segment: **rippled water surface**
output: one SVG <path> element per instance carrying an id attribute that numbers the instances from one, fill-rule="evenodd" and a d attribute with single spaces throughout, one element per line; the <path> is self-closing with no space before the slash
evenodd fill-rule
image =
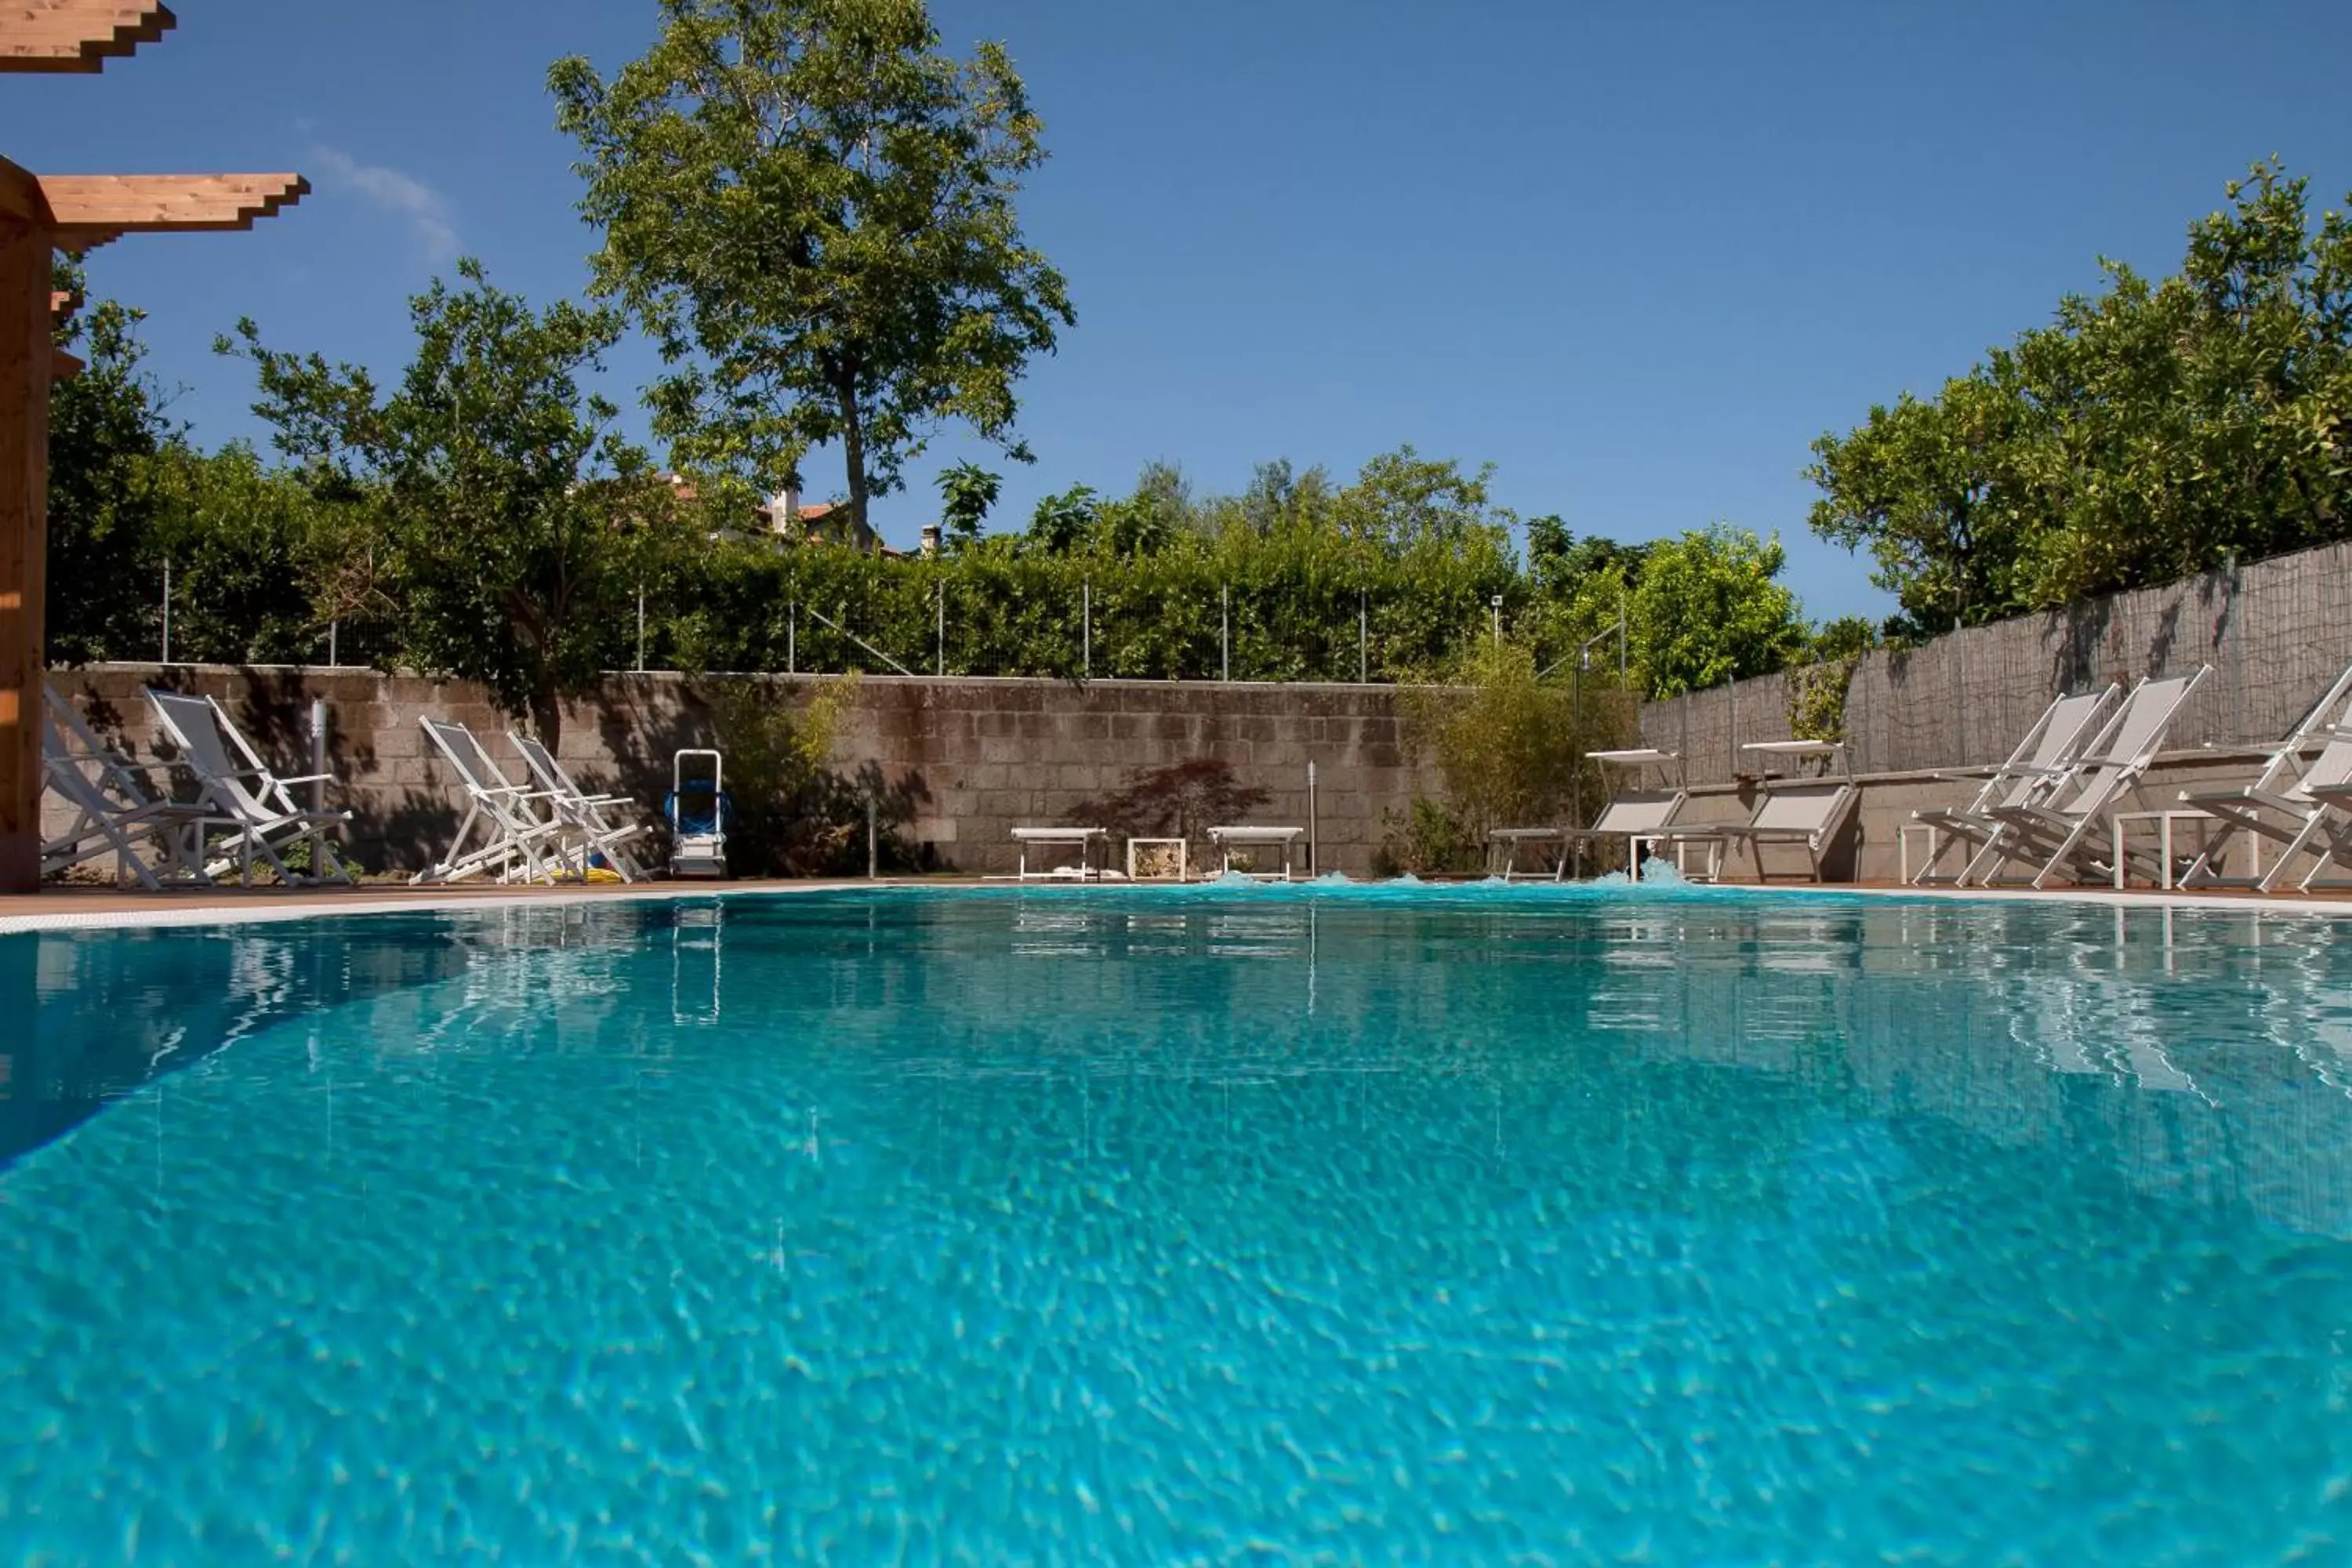
<path id="1" fill-rule="evenodd" d="M 1404 892 L 1316 889 L 829 894 L 347 920 L 305 925 L 0 938 L 0 1559 L 58 1562 L 327 1560 L 1034 1562 L 2245 1563 L 2352 1557 L 2352 930 L 2278 917 L 1620 889 Z"/>

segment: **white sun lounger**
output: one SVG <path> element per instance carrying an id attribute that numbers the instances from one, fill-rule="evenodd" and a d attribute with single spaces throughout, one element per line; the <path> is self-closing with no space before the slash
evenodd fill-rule
<path id="1" fill-rule="evenodd" d="M 352 879 L 327 839 L 327 831 L 349 822 L 348 810 L 312 810 L 295 802 L 289 785 L 334 782 L 331 774 L 281 777 L 272 773 L 215 700 L 149 687 L 143 694 L 178 753 L 171 764 L 189 775 L 206 816 L 226 820 L 229 835 L 207 847 L 205 870 L 215 879 L 236 865 L 245 884 L 250 885 L 254 859 L 258 855 L 289 885 L 348 884 Z M 309 844 L 313 858 L 308 870 L 296 871 L 281 853 L 298 840 Z"/>
<path id="2" fill-rule="evenodd" d="M 1108 845 L 1108 830 L 1099 826 L 1014 826 L 1010 833 L 1017 847 L 1016 880 L 1100 880 L 1107 873 L 1095 866 L 1094 852 L 1097 845 Z M 1029 858 L 1033 850 L 1044 851 L 1056 848 L 1075 849 L 1078 858 L 1074 865 L 1030 867 Z"/>
<path id="3" fill-rule="evenodd" d="M 1664 784 L 1653 790 L 1635 787 L 1620 790 L 1589 826 L 1567 834 L 1562 873 L 1570 858 L 1580 861 L 1584 848 L 1592 843 L 1622 838 L 1627 844 L 1629 877 L 1639 881 L 1643 846 L 1666 842 L 1675 821 L 1688 801 L 1687 790 L 1679 784 Z M 1641 768 L 1656 765 L 1664 775 L 1669 763 L 1678 761 L 1678 753 L 1644 748 L 1587 752 L 1588 758 L 1601 763 L 1604 770 L 1612 766 L 1630 770 L 1637 782 Z"/>
<path id="4" fill-rule="evenodd" d="M 645 830 L 641 823 L 615 827 L 604 815 L 608 807 L 635 804 L 626 797 L 583 792 L 540 741 L 510 731 L 510 740 L 516 745 L 562 831 L 558 851 L 572 870 L 585 877 L 591 854 L 601 857 L 625 882 L 634 882 L 644 874 L 625 846 Z"/>
<path id="5" fill-rule="evenodd" d="M 1278 847 L 1281 851 L 1281 869 L 1277 872 L 1253 870 L 1240 874 L 1261 880 L 1293 880 L 1293 855 L 1297 841 L 1305 830 L 1295 826 L 1212 826 L 1207 833 L 1221 857 L 1221 874 L 1235 874 L 1234 864 L 1235 850 Z"/>
<path id="6" fill-rule="evenodd" d="M 2179 801 L 2224 824 L 2180 880 L 2183 888 L 2237 886 L 2273 891 L 2305 850 L 2315 857 L 2298 887 L 2306 891 L 2330 865 L 2352 866 L 2352 666 L 2347 668 L 2272 754 L 2254 782 L 2234 788 L 2182 791 Z M 2219 870 L 2231 841 L 2242 831 L 2285 847 L 2268 871 L 2236 879 Z"/>
<path id="7" fill-rule="evenodd" d="M 412 877 L 411 885 L 454 882 L 486 874 L 501 881 L 553 880 L 558 868 L 553 839 L 562 829 L 557 819 L 539 816 L 539 805 L 548 798 L 543 792 L 533 793 L 507 778 L 467 726 L 420 716 L 419 724 L 457 775 L 468 802 L 467 811 L 443 856 L 432 866 Z"/>
<path id="8" fill-rule="evenodd" d="M 1690 837 L 1747 843 L 1756 864 L 1759 881 L 1769 881 L 1762 848 L 1767 846 L 1800 846 L 1807 852 L 1811 880 L 1822 880 L 1822 857 L 1858 803 L 1857 793 L 1850 776 L 1767 781 L 1760 784 L 1759 797 L 1748 822 L 1693 828 Z M 1814 759 L 1843 768 L 1846 755 L 1843 742 L 1812 741 L 1748 742 L 1741 750 L 1763 758 Z"/>
<path id="9" fill-rule="evenodd" d="M 2030 885 L 2041 889 L 2065 870 L 2098 869 L 2105 878 L 2120 874 L 2121 868 L 2094 864 L 2102 831 L 2111 829 L 2111 816 L 2151 766 L 2182 703 L 2210 672 L 2211 666 L 2201 666 L 2189 676 L 2142 679 L 2078 757 L 2053 773 L 2052 790 L 2035 798 L 1995 807 L 1990 815 L 2013 831 L 1986 845 L 1964 877 L 1970 885 L 1992 886 L 2008 865 L 2021 861 L 2036 868 Z M 2163 880 L 2163 868 L 2150 862 L 2151 879 Z"/>
<path id="10" fill-rule="evenodd" d="M 1908 880 L 1916 886 L 1963 881 L 1969 863 L 1985 847 L 2011 830 L 1992 814 L 1999 806 L 2021 805 L 2047 793 L 2095 730 L 2100 716 L 2120 689 L 2112 683 L 2100 691 L 2059 697 L 2046 710 L 2006 760 L 1990 770 L 1948 772 L 1937 775 L 1949 780 L 1981 780 L 1981 787 L 1967 806 L 1913 811 L 1910 821 L 1930 830 L 1931 848 L 1925 864 Z M 1967 846 L 1968 859 L 1949 877 L 1937 876 L 1934 868 L 1953 844 Z"/>
<path id="11" fill-rule="evenodd" d="M 68 700 L 44 685 L 43 760 L 46 786 L 74 810 L 75 817 L 64 832 L 43 840 L 40 874 L 45 878 L 110 853 L 115 857 L 117 881 L 128 877 L 148 890 L 160 890 L 164 882 L 211 883 L 202 865 L 202 835 L 207 824 L 228 826 L 224 820 L 209 817 L 202 805 L 171 800 L 128 758 L 103 745 Z M 152 864 L 142 855 L 142 848 L 153 855 Z"/>

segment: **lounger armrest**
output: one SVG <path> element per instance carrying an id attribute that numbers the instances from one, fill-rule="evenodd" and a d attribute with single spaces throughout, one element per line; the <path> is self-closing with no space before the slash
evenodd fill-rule
<path id="1" fill-rule="evenodd" d="M 337 775 L 331 773 L 318 773 L 318 774 L 281 777 L 277 781 L 282 784 L 292 784 L 324 782 L 331 783 L 337 782 Z"/>

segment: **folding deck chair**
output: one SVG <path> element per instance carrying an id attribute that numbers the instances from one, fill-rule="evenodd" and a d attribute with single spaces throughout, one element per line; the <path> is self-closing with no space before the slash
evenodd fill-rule
<path id="1" fill-rule="evenodd" d="M 241 880 L 248 886 L 257 853 L 289 885 L 349 884 L 352 879 L 325 837 L 328 829 L 349 822 L 349 810 L 314 810 L 299 805 L 290 793 L 290 784 L 333 782 L 331 773 L 281 778 L 271 772 L 215 700 L 148 687 L 144 696 L 179 754 L 172 763 L 193 780 L 198 804 L 230 830 L 226 837 L 207 846 L 205 870 L 216 879 L 233 865 L 240 868 Z M 282 852 L 298 839 L 311 846 L 311 868 L 298 872 L 288 864 Z"/>
<path id="2" fill-rule="evenodd" d="M 1987 844 L 1964 874 L 1965 883 L 1990 887 L 2011 862 L 2039 863 L 2030 885 L 2042 889 L 2063 870 L 2094 867 L 2111 876 L 2121 869 L 2096 860 L 2096 830 L 2110 826 L 2112 814 L 2150 767 L 2181 704 L 2212 670 L 2208 664 L 2187 676 L 2142 679 L 2078 757 L 2053 773 L 2052 789 L 2031 799 L 1995 806 L 1990 815 L 2012 831 Z M 2165 868 L 2144 857 L 2143 863 L 2161 881 Z"/>
<path id="3" fill-rule="evenodd" d="M 563 826 L 553 817 L 540 817 L 534 803 L 546 799 L 545 792 L 532 793 L 507 778 L 467 726 L 420 716 L 421 728 L 457 774 L 467 799 L 467 810 L 441 860 L 411 878 L 411 884 L 459 881 L 477 875 L 490 874 L 501 881 L 554 880 L 559 863 L 552 840 Z"/>
<path id="4" fill-rule="evenodd" d="M 641 823 L 615 827 L 603 815 L 606 807 L 632 803 L 625 796 L 586 794 L 569 776 L 542 742 L 510 731 L 509 737 L 522 755 L 529 769 L 563 831 L 558 852 L 571 869 L 585 877 L 591 855 L 600 857 L 625 882 L 634 882 L 645 874 L 624 846 L 645 831 Z"/>
<path id="5" fill-rule="evenodd" d="M 1694 836 L 1747 843 L 1755 860 L 1759 881 L 1769 881 L 1762 850 L 1766 845 L 1802 847 L 1808 853 L 1811 879 L 1821 882 L 1822 857 L 1858 803 L 1858 795 L 1850 775 L 1824 778 L 1765 781 L 1748 823 L 1714 826 L 1694 830 Z M 1842 742 L 1790 741 L 1747 743 L 1741 750 L 1771 757 L 1814 757 L 1844 767 L 1845 749 Z"/>
<path id="6" fill-rule="evenodd" d="M 2092 733 L 2100 716 L 2120 689 L 2112 683 L 2098 692 L 2059 697 L 2045 710 L 2006 761 L 1989 770 L 1946 772 L 1937 776 L 1954 781 L 1981 779 L 1981 787 L 1968 805 L 1957 809 L 1935 808 L 1912 812 L 1911 822 L 1932 829 L 1930 854 L 1910 884 L 1959 883 L 1981 847 L 2011 831 L 1993 813 L 1998 806 L 2021 805 L 2048 791 L 2058 774 Z M 1934 868 L 1954 843 L 1968 846 L 1968 859 L 1950 877 L 1937 877 Z"/>
<path id="7" fill-rule="evenodd" d="M 2298 887 L 2305 891 L 2330 864 L 2352 866 L 2352 668 L 2348 666 L 2272 754 L 2255 781 L 2236 788 L 2182 791 L 2179 801 L 2224 824 L 2179 881 L 2183 888 L 2232 886 L 2274 891 L 2299 856 L 2309 850 L 2316 857 Z M 2236 879 L 2219 870 L 2231 841 L 2242 831 L 2285 846 L 2269 871 Z"/>
<path id="8" fill-rule="evenodd" d="M 208 824 L 227 826 L 197 805 L 174 801 L 153 786 L 147 774 L 127 757 L 103 745 L 68 700 L 44 685 L 43 759 L 46 787 L 75 810 L 75 817 L 65 832 L 43 840 L 40 874 L 46 878 L 109 853 L 115 855 L 117 881 L 128 875 L 149 891 L 160 890 L 165 881 L 204 885 L 211 882 L 202 865 L 202 834 Z M 142 846 L 153 852 L 153 864 L 142 858 Z"/>

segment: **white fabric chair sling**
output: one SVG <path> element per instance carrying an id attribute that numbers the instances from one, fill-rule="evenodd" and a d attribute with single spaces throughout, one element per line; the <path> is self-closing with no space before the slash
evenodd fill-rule
<path id="1" fill-rule="evenodd" d="M 201 805 L 173 801 L 155 787 L 128 758 L 103 745 L 68 700 L 44 685 L 43 763 L 46 786 L 74 810 L 74 819 L 65 831 L 44 840 L 41 850 L 41 876 L 58 875 L 73 866 L 110 853 L 115 856 L 117 881 L 128 876 L 147 890 L 159 890 L 166 881 L 210 885 L 202 863 L 202 835 L 210 819 Z M 142 857 L 142 848 L 154 856 L 152 863 Z"/>
<path id="2" fill-rule="evenodd" d="M 1989 844 L 1971 865 L 1967 879 L 1975 885 L 1991 885 L 2009 864 L 2022 861 L 2036 868 L 2030 885 L 2042 889 L 2062 872 L 2092 865 L 2100 844 L 2095 836 L 2151 766 L 2181 705 L 2212 669 L 2203 664 L 2189 676 L 2141 679 L 2101 731 L 2064 769 L 2054 772 L 2053 788 L 2032 799 L 1995 806 L 1990 815 L 2014 831 Z"/>
<path id="3" fill-rule="evenodd" d="M 632 804 L 626 796 L 586 794 L 571 778 L 542 742 L 510 731 L 509 734 L 562 829 L 565 842 L 559 850 L 572 872 L 585 876 L 591 854 L 600 856 L 625 882 L 634 882 L 644 874 L 625 846 L 646 830 L 640 823 L 615 827 L 604 815 L 606 807 Z"/>
<path id="4" fill-rule="evenodd" d="M 535 804 L 547 798 L 509 780 L 467 726 L 420 716 L 420 727 L 454 771 L 467 799 L 467 810 L 442 858 L 411 879 L 411 883 L 454 882 L 488 873 L 501 881 L 554 879 L 556 861 L 551 839 L 562 830 L 558 820 L 539 816 Z"/>
<path id="5" fill-rule="evenodd" d="M 193 779 L 198 800 L 212 816 L 226 819 L 230 833 L 208 847 L 205 870 L 216 878 L 235 864 L 249 886 L 255 856 L 264 859 L 287 885 L 348 884 L 352 879 L 325 837 L 327 830 L 349 822 L 349 811 L 305 808 L 294 800 L 289 785 L 333 782 L 331 773 L 281 778 L 272 773 L 214 699 L 149 688 L 143 692 L 163 730 L 180 753 L 172 763 Z M 312 846 L 313 864 L 299 872 L 288 864 L 282 852 L 299 839 Z"/>
<path id="6" fill-rule="evenodd" d="M 1858 804 L 1857 793 L 1850 778 L 1770 781 L 1761 786 L 1761 795 L 1748 823 L 1706 826 L 1705 834 L 1732 842 L 1747 842 L 1755 859 L 1759 881 L 1769 881 L 1762 849 L 1765 845 L 1801 845 L 1808 853 L 1811 880 L 1822 881 L 1822 858 L 1841 826 Z"/>
<path id="7" fill-rule="evenodd" d="M 1911 881 L 1914 886 L 1965 879 L 1967 865 L 1948 878 L 1937 876 L 1935 867 L 1953 843 L 1967 846 L 1971 862 L 1984 847 L 2011 831 L 1993 814 L 1999 806 L 2021 805 L 2047 792 L 2095 730 L 2099 718 L 2120 689 L 2112 683 L 2098 692 L 2058 697 L 2045 710 L 2008 758 L 1982 775 L 1958 772 L 1939 775 L 1953 780 L 1982 778 L 1981 787 L 1966 807 L 1931 808 L 1912 813 L 1912 822 L 1937 830 L 1942 839 Z"/>
<path id="8" fill-rule="evenodd" d="M 2273 892 L 2306 850 L 2316 855 L 2299 886 L 2305 890 L 2331 865 L 2352 867 L 2352 668 L 2348 666 L 2271 755 L 2255 781 L 2239 787 L 2181 791 L 2179 801 L 2224 824 L 2180 880 L 2183 887 L 2242 886 Z M 2230 844 L 2242 831 L 2284 846 L 2272 868 L 2257 876 L 2231 878 L 2220 871 Z"/>

